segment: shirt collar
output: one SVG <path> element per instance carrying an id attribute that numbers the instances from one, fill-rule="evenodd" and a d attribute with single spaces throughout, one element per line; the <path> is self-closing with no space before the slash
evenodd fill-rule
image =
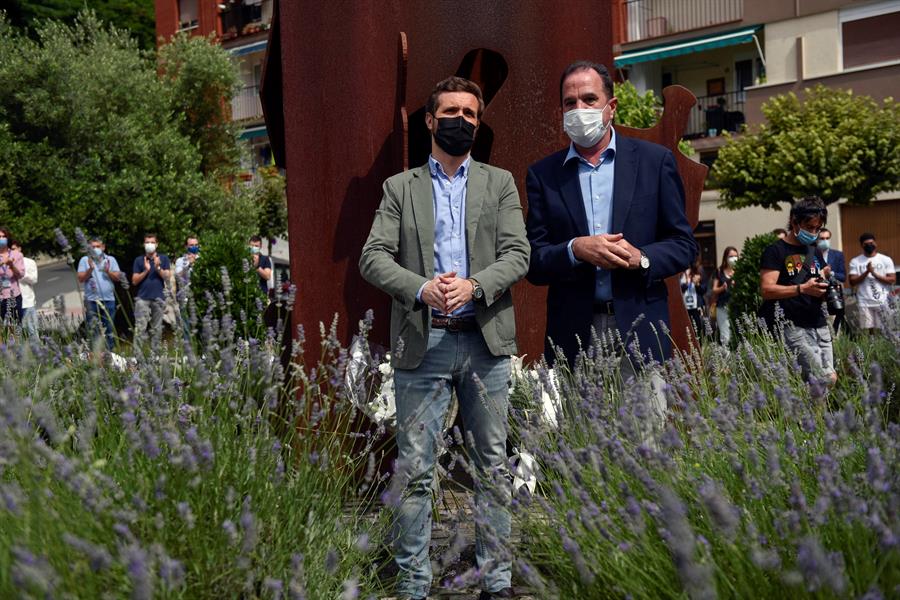
<path id="1" fill-rule="evenodd" d="M 616 151 L 616 136 L 614 128 L 611 127 L 611 132 L 610 141 L 607 147 L 601 155 L 604 161 L 607 160 L 614 159 Z M 569 151 L 564 159 L 563 164 L 567 163 L 574 158 L 589 164 L 580 155 L 575 148 L 574 142 L 570 142 Z"/>
<path id="2" fill-rule="evenodd" d="M 434 177 L 441 175 L 448 179 L 449 178 L 444 171 L 442 165 L 431 155 L 429 155 L 428 163 L 431 176 Z M 471 155 L 469 155 L 458 169 L 454 177 L 458 176 L 467 177 L 471 160 Z"/>

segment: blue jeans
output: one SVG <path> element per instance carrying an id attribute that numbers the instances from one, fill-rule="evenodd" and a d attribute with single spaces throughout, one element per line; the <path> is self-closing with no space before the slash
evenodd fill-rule
<path id="1" fill-rule="evenodd" d="M 90 338 L 94 339 L 101 334 L 101 328 L 105 338 L 108 351 L 112 351 L 115 345 L 113 320 L 116 310 L 116 304 L 115 300 L 107 301 L 96 301 L 86 300 L 86 321 Z"/>
<path id="2" fill-rule="evenodd" d="M 33 306 L 28 308 L 22 308 L 20 312 L 20 319 L 22 327 L 26 334 L 32 337 L 37 337 L 38 333 L 38 319 L 36 309 L 37 308 Z"/>
<path id="3" fill-rule="evenodd" d="M 467 435 L 469 456 L 477 470 L 476 493 L 476 560 L 483 577 L 482 588 L 490 593 L 511 586 L 511 557 L 502 545 L 511 536 L 509 506 L 511 491 L 506 452 L 508 421 L 508 389 L 510 378 L 509 356 L 496 357 L 490 353 L 480 331 L 460 332 L 432 329 L 423 361 L 415 370 L 395 370 L 394 375 L 398 427 L 399 475 L 408 481 L 396 515 L 394 538 L 395 559 L 400 571 L 397 594 L 418 597 L 427 596 L 431 584 L 432 572 L 429 556 L 432 522 L 432 494 L 436 456 L 436 446 L 451 399 L 451 388 L 455 390 Z"/>

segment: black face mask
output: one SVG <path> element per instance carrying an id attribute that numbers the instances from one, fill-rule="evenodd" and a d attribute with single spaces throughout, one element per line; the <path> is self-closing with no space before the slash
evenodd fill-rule
<path id="1" fill-rule="evenodd" d="M 868 243 L 863 245 L 863 249 L 866 255 L 871 255 L 876 251 L 876 247 L 874 244 Z"/>
<path id="2" fill-rule="evenodd" d="M 437 119 L 437 131 L 433 134 L 438 146 L 448 154 L 452 156 L 461 156 L 469 152 L 474 142 L 475 132 L 475 126 L 461 116 L 452 118 L 446 117 Z"/>

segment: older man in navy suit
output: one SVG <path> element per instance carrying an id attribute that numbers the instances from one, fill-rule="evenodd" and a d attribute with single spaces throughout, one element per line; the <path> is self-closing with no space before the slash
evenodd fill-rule
<path id="1" fill-rule="evenodd" d="M 560 86 L 564 128 L 573 143 L 529 167 L 526 180 L 528 198 L 527 233 L 532 250 L 528 280 L 537 285 L 548 285 L 546 358 L 552 362 L 556 359 L 551 343 L 560 347 L 566 358 L 572 364 L 581 345 L 589 343 L 592 326 L 598 335 L 619 332 L 626 349 L 639 349 L 642 355 L 660 361 L 671 354 L 670 339 L 659 323 L 668 323 L 667 290 L 663 279 L 686 270 L 698 251 L 686 214 L 683 186 L 672 153 L 663 146 L 619 135 L 612 126 L 617 105 L 610 76 L 605 66 L 581 60 L 569 66 L 562 75 Z M 641 368 L 628 359 L 622 361 L 623 379 L 640 372 Z"/>
<path id="2" fill-rule="evenodd" d="M 846 266 L 844 254 L 839 250 L 831 248 L 831 241 L 832 233 L 826 228 L 821 228 L 817 242 L 817 246 L 825 259 L 827 266 L 831 267 L 831 271 L 834 277 L 843 285 L 846 280 Z M 840 331 L 844 321 L 844 309 L 834 309 L 829 308 L 829 313 L 834 314 L 833 326 L 836 333 Z"/>

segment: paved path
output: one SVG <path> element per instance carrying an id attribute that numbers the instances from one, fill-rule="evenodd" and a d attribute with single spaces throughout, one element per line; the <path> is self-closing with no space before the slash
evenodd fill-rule
<path id="1" fill-rule="evenodd" d="M 40 313 L 52 313 L 54 309 L 54 298 L 62 297 L 64 314 L 68 316 L 79 316 L 83 314 L 83 306 L 74 268 L 63 261 L 41 265 L 38 269 L 38 282 L 35 286 L 36 305 Z"/>

